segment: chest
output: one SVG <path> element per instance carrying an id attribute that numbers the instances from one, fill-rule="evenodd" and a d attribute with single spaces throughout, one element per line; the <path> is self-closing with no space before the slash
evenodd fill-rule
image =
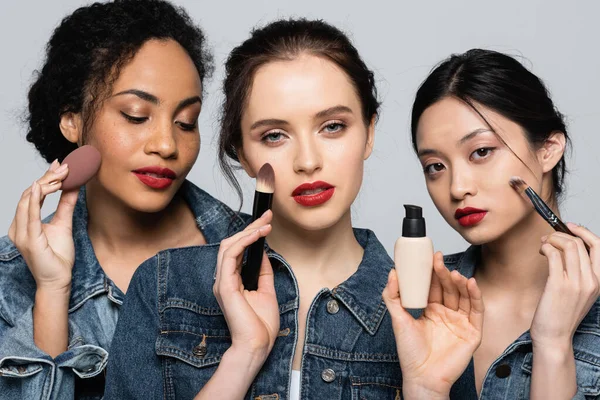
<path id="1" fill-rule="evenodd" d="M 305 291 L 306 296 L 296 298 L 293 280 L 280 279 L 276 272 L 276 287 L 280 312 L 280 332 L 271 353 L 250 388 L 246 398 L 289 399 L 292 369 L 297 365 L 301 375 L 300 399 L 369 399 L 373 398 L 394 400 L 401 398 L 401 375 L 391 322 L 382 303 L 381 313 L 375 312 L 370 316 L 361 315 L 369 325 L 367 329 L 356 317 L 344 301 L 334 293 L 326 289 L 311 292 Z M 177 293 L 177 301 L 164 298 L 171 307 L 165 308 L 161 321 L 172 326 L 161 326 L 156 350 L 163 360 L 165 387 L 173 390 L 166 398 L 192 398 L 214 373 L 224 352 L 229 348 L 231 341 L 226 322 L 216 306 L 205 297 L 187 298 L 182 302 L 182 294 Z M 187 310 L 177 310 L 178 303 Z"/>

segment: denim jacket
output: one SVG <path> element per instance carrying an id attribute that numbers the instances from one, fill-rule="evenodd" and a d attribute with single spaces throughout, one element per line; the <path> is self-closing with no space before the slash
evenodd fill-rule
<path id="1" fill-rule="evenodd" d="M 492 363 L 485 376 L 480 395 L 480 400 L 529 399 L 531 376 L 533 364 L 532 339 L 528 330 L 506 348 L 499 358 Z M 600 399 L 600 300 L 597 300 L 582 321 L 574 334 L 573 342 L 578 390 L 573 399 L 581 400 Z M 451 270 L 455 269 L 468 278 L 473 276 L 480 259 L 480 246 L 471 246 L 466 252 L 445 256 L 445 264 Z M 473 360 L 463 374 L 454 385 L 451 392 L 451 399 L 477 399 L 474 375 Z"/>
<path id="2" fill-rule="evenodd" d="M 24 260 L 12 242 L 6 237 L 0 238 L 0 399 L 50 399 L 101 398 L 103 386 L 103 372 L 108 360 L 108 349 L 111 342 L 124 295 L 105 274 L 98 262 L 87 232 L 87 212 L 84 187 L 82 188 L 74 211 L 73 222 L 73 234 L 75 245 L 75 262 L 72 273 L 71 296 L 69 306 L 69 327 L 68 350 L 53 359 L 34 344 L 33 337 L 32 309 L 35 297 L 36 284 Z M 197 224 L 208 242 L 218 242 L 230 234 L 229 229 L 236 230 L 245 222 L 226 206 L 186 180 L 180 191 L 196 217 Z M 94 384 L 99 389 L 94 393 L 89 392 Z"/>
<path id="3" fill-rule="evenodd" d="M 111 357 L 107 369 L 106 399 L 192 399 L 215 372 L 223 354 L 231 345 L 230 332 L 212 290 L 219 244 L 164 251 L 140 266 L 133 277 L 111 348 Z M 309 308 L 302 357 L 300 395 L 302 399 L 401 399 L 401 372 L 390 318 L 381 296 L 393 263 L 373 232 L 356 228 L 355 236 L 364 250 L 364 255 L 356 273 L 332 290 L 325 288 L 318 292 Z M 292 362 L 296 346 L 299 300 L 297 281 L 289 265 L 279 254 L 267 248 L 267 253 L 274 270 L 276 291 L 280 314 L 280 331 L 270 354 L 246 395 L 245 399 L 280 400 L 289 399 Z"/>

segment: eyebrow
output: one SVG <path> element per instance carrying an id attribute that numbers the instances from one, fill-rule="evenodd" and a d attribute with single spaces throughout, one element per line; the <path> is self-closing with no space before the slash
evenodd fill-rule
<path id="1" fill-rule="evenodd" d="M 469 141 L 475 137 L 483 133 L 492 131 L 488 128 L 479 128 L 469 133 L 464 136 L 458 141 L 457 146 L 460 146 Z M 419 150 L 418 155 L 418 157 L 421 157 L 427 155 L 435 154 L 439 154 L 439 151 L 432 149 L 422 149 L 424 150 Z"/>
<path id="2" fill-rule="evenodd" d="M 459 140 L 458 145 L 458 146 L 462 145 L 477 136 L 483 133 L 492 131 L 488 128 L 479 128 L 464 136 Z"/>
<path id="3" fill-rule="evenodd" d="M 335 114 L 346 113 L 353 113 L 352 109 L 346 106 L 338 105 L 339 106 L 334 106 L 316 113 L 314 118 L 317 119 L 328 117 Z M 250 130 L 253 130 L 259 127 L 275 125 L 289 125 L 288 121 L 277 119 L 265 119 L 257 121 L 251 125 Z"/>
<path id="4" fill-rule="evenodd" d="M 116 93 L 113 97 L 129 94 L 134 95 L 145 101 L 149 102 L 156 105 L 160 105 L 160 100 L 156 96 L 144 91 L 136 89 L 131 89 Z M 197 103 L 203 104 L 200 96 L 193 96 L 183 100 L 177 105 L 175 112 L 176 113 L 180 111 L 184 108 L 192 104 Z"/>

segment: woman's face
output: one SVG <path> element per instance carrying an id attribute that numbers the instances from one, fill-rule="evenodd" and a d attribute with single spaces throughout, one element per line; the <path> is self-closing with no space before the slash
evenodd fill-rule
<path id="1" fill-rule="evenodd" d="M 253 178 L 264 163 L 271 163 L 275 173 L 275 188 L 273 204 L 273 211 L 278 220 L 305 230 L 319 230 L 332 226 L 348 213 L 362 183 L 364 161 L 370 156 L 373 143 L 373 121 L 365 122 L 362 115 L 361 102 L 354 87 L 346 73 L 330 61 L 314 56 L 304 54 L 292 60 L 271 62 L 261 67 L 256 71 L 241 122 L 243 142 L 240 157 L 245 169 Z"/>
<path id="2" fill-rule="evenodd" d="M 511 176 L 521 176 L 539 195 L 549 194 L 548 179 L 542 179 L 558 160 L 546 160 L 548 153 L 546 148 L 533 151 L 522 128 L 517 124 L 485 107 L 474 104 L 506 144 L 499 138 L 473 108 L 453 97 L 446 97 L 427 108 L 419 119 L 416 138 L 419 158 L 424 170 L 427 188 L 434 203 L 446 221 L 470 243 L 481 244 L 496 240 L 516 226 L 533 212 L 531 206 L 508 184 Z"/>
<path id="3" fill-rule="evenodd" d="M 85 141 L 98 149 L 102 157 L 102 163 L 98 175 L 90 183 L 93 189 L 100 188 L 121 201 L 131 208 L 143 212 L 156 212 L 165 208 L 171 201 L 192 167 L 199 153 L 200 139 L 197 121 L 200 112 L 202 88 L 199 74 L 188 54 L 177 42 L 170 40 L 150 40 L 143 45 L 131 60 L 123 66 L 117 79 L 112 86 L 110 94 L 95 114 L 89 130 L 84 136 Z"/>

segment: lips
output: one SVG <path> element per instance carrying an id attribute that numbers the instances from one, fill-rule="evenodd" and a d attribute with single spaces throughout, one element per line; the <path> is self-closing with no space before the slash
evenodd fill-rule
<path id="1" fill-rule="evenodd" d="M 134 170 L 133 173 L 141 182 L 150 187 L 154 189 L 164 189 L 170 186 L 177 177 L 175 172 L 169 169 L 158 166 L 151 166 Z"/>
<path id="2" fill-rule="evenodd" d="M 455 210 L 455 219 L 457 219 L 460 225 L 464 227 L 468 227 L 473 226 L 479 223 L 487 215 L 487 211 L 485 210 L 469 207 L 464 208 Z"/>
<path id="3" fill-rule="evenodd" d="M 298 204 L 309 207 L 317 206 L 326 203 L 333 195 L 335 190 L 335 186 L 322 181 L 317 181 L 310 183 L 305 183 L 297 187 L 292 193 L 293 198 Z"/>

